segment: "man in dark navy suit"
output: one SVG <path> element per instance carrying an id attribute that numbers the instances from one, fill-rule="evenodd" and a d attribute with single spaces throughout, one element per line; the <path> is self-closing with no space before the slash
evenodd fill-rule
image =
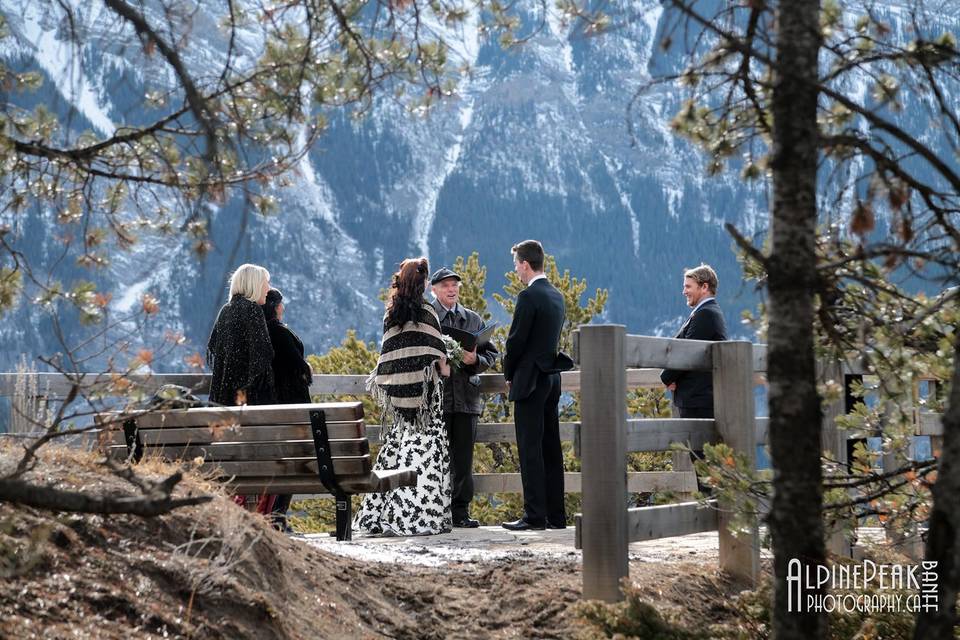
<path id="1" fill-rule="evenodd" d="M 524 499 L 524 513 L 517 521 L 503 523 L 503 527 L 510 530 L 545 529 L 563 529 L 565 525 L 563 458 L 559 433 L 558 403 L 560 396 L 560 372 L 572 368 L 573 364 L 569 357 L 557 351 L 565 316 L 564 296 L 544 277 L 544 250 L 537 240 L 526 240 L 512 247 L 516 272 L 527 288 L 519 293 L 506 345 L 503 367 L 509 390 L 509 399 L 514 402 L 514 413 Z"/>
<path id="2" fill-rule="evenodd" d="M 715 272 L 709 265 L 702 264 L 698 267 L 686 270 L 684 274 L 683 294 L 689 307 L 694 308 L 675 338 L 711 341 L 723 341 L 727 339 L 724 317 L 715 298 L 719 281 Z M 679 410 L 680 418 L 714 418 L 712 375 L 710 372 L 668 370 L 662 370 L 661 381 L 673 392 L 675 404 Z"/>

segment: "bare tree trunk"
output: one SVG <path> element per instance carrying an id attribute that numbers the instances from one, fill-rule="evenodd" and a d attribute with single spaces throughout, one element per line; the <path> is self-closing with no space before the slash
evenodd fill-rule
<path id="1" fill-rule="evenodd" d="M 960 478 L 960 335 L 954 339 L 954 364 L 947 408 L 942 418 L 943 432 L 943 444 L 938 463 L 937 478 L 932 490 L 933 503 L 926 546 L 925 559 L 937 561 L 938 583 L 937 591 L 939 607 L 937 611 L 919 611 L 914 635 L 915 640 L 953 639 L 956 622 L 956 605 L 960 583 Z"/>
<path id="2" fill-rule="evenodd" d="M 804 565 L 825 563 L 825 552 L 821 514 L 822 501 L 820 448 L 821 412 L 815 377 L 813 292 L 816 281 L 815 245 L 817 213 L 816 199 L 818 150 L 817 103 L 818 56 L 820 45 L 818 0 L 797 0 L 779 3 L 777 22 L 777 74 L 772 96 L 773 118 L 773 170 L 772 254 L 769 260 L 769 360 L 770 442 L 774 472 L 774 492 L 769 520 L 774 552 L 775 594 L 773 622 L 774 638 L 808 640 L 824 637 L 827 625 L 823 614 L 801 611 L 788 612 L 787 570 L 790 559 L 797 559 Z"/>

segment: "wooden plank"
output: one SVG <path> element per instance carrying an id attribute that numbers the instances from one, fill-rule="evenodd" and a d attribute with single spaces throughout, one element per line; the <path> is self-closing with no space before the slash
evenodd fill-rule
<path id="1" fill-rule="evenodd" d="M 338 479 L 338 484 L 346 491 L 362 493 L 390 491 L 405 486 L 416 486 L 418 478 L 418 472 L 414 469 L 400 469 L 385 471 L 374 470 L 367 477 L 357 476 Z"/>
<path id="2" fill-rule="evenodd" d="M 759 417 L 755 419 L 755 432 L 756 444 L 759 446 L 765 446 L 768 444 L 769 432 L 769 417 Z"/>
<path id="3" fill-rule="evenodd" d="M 514 423 L 478 423 L 476 442 L 516 442 L 516 428 Z M 575 431 L 578 423 L 568 422 L 560 422 L 560 437 L 561 441 L 573 441 L 575 436 Z"/>
<path id="4" fill-rule="evenodd" d="M 213 428 L 209 427 L 145 428 L 140 431 L 142 442 L 146 445 L 221 442 L 261 442 L 312 439 L 310 424 L 294 425 L 248 425 L 240 427 Z M 380 444 L 381 427 L 377 425 L 366 425 L 361 421 L 326 423 L 331 439 L 346 439 L 366 436 L 372 444 Z M 478 423 L 477 443 L 500 442 L 511 443 L 516 442 L 515 423 Z M 101 430 L 108 443 L 125 444 L 124 433 L 118 424 L 114 428 Z M 564 422 L 559 424 L 561 441 L 574 441 L 578 423 Z"/>
<path id="5" fill-rule="evenodd" d="M 917 435 L 938 436 L 943 436 L 942 414 L 933 412 L 921 411 L 918 415 L 918 422 Z"/>
<path id="6" fill-rule="evenodd" d="M 298 425 L 250 425 L 241 427 L 213 428 L 209 427 L 140 429 L 141 441 L 146 445 L 181 444 L 198 444 L 216 442 L 272 442 L 294 440 L 312 440 L 312 432 L 309 424 Z M 360 420 L 349 422 L 333 422 L 327 423 L 329 437 L 336 440 L 345 439 L 362 438 L 366 436 L 366 426 Z M 125 444 L 124 434 L 121 427 L 102 430 L 104 443 Z"/>
<path id="7" fill-rule="evenodd" d="M 314 374 L 310 391 L 311 395 L 340 395 L 363 396 L 367 395 L 366 385 L 367 375 Z M 196 395 L 204 396 L 209 392 L 210 374 L 155 374 L 148 376 L 128 376 L 129 380 L 140 385 L 149 395 L 165 384 L 176 384 L 188 388 Z M 58 373 L 37 373 L 37 389 L 40 397 L 61 398 L 67 395 L 72 385 L 70 379 Z M 659 368 L 627 369 L 627 388 L 660 388 Z M 506 393 L 506 388 L 502 374 L 496 373 L 480 374 L 480 391 L 485 394 Z M 111 385 L 114 379 L 102 373 L 85 373 L 79 378 L 84 388 Z M 0 373 L 0 396 L 14 396 L 18 373 Z M 563 391 L 580 391 L 580 371 L 568 371 L 561 374 L 561 386 Z"/>
<path id="8" fill-rule="evenodd" d="M 628 508 L 628 535 L 630 542 L 636 542 L 717 530 L 718 526 L 718 513 L 716 509 L 716 501 L 711 501 L 711 506 L 702 506 L 697 502 L 689 502 L 640 508 Z"/>
<path id="9" fill-rule="evenodd" d="M 716 428 L 723 441 L 747 459 L 750 468 L 756 468 L 756 433 L 753 359 L 752 346 L 749 342 L 731 341 L 712 343 L 714 410 Z M 729 528 L 732 506 L 721 502 L 718 523 L 720 548 L 719 557 L 721 568 L 738 581 L 751 585 L 755 585 L 759 574 L 759 529 L 755 521 L 749 533 L 734 537 Z"/>
<path id="10" fill-rule="evenodd" d="M 823 417 L 821 425 L 821 449 L 841 464 L 846 464 L 846 431 L 838 428 L 836 424 L 836 419 L 845 414 L 846 410 L 843 390 L 845 381 L 845 377 L 839 362 L 818 360 L 816 374 L 818 382 L 826 383 L 831 381 L 840 387 L 840 392 L 837 398 L 823 407 Z"/>
<path id="11" fill-rule="evenodd" d="M 626 438 L 626 450 L 631 452 L 650 451 L 665 451 L 670 449 L 673 443 L 684 443 L 694 450 L 702 450 L 704 443 L 718 443 L 719 437 L 712 419 L 631 419 L 627 421 Z"/>
<path id="12" fill-rule="evenodd" d="M 221 478 L 228 478 L 232 476 L 245 481 L 250 478 L 271 477 L 300 476 L 318 473 L 318 464 L 315 456 L 309 457 L 263 461 L 204 462 L 199 468 L 205 472 L 217 472 Z M 355 475 L 368 474 L 372 468 L 370 455 L 361 457 L 337 458 L 333 461 L 335 475 Z M 110 447 L 105 454 L 119 460 L 127 459 L 126 449 L 122 447 Z M 170 460 L 169 456 L 162 454 L 162 449 L 157 448 L 146 451 L 149 458 L 152 454 L 160 458 Z"/>
<path id="13" fill-rule="evenodd" d="M 310 497 L 329 497 L 316 475 L 306 475 L 304 476 L 286 476 L 248 477 L 238 478 L 230 484 L 239 493 L 256 493 L 266 487 L 268 493 L 294 493 Z M 643 493 L 659 491 L 691 492 L 696 490 L 696 479 L 694 473 L 656 472 L 630 472 L 627 479 L 627 490 L 632 493 Z M 522 493 L 522 483 L 519 473 L 510 474 L 474 474 L 475 493 L 479 494 L 502 493 Z M 565 492 L 572 494 L 581 492 L 582 486 L 581 474 L 576 472 L 566 472 L 565 477 Z"/>
<path id="14" fill-rule="evenodd" d="M 360 396 L 367 395 L 366 383 L 369 375 L 313 374 L 312 383 L 310 387 L 310 395 L 351 395 Z"/>
<path id="15" fill-rule="evenodd" d="M 328 499 L 332 498 L 316 475 L 280 477 L 245 478 L 237 479 L 227 484 L 231 490 L 240 494 L 285 493 L 297 494 L 297 499 L 322 498 Z M 397 470 L 383 471 L 376 470 L 366 474 L 338 478 L 338 485 L 348 493 L 368 493 L 389 491 L 406 486 L 414 486 L 417 482 L 417 472 L 412 469 L 401 469 Z"/>
<path id="16" fill-rule="evenodd" d="M 159 455 L 172 460 L 190 460 L 201 457 L 208 461 L 271 460 L 285 458 L 294 458 L 315 456 L 316 452 L 313 440 L 301 441 L 247 443 L 243 442 L 224 442 L 205 444 L 145 446 L 145 455 Z M 331 456 L 335 459 L 346 457 L 361 457 L 369 454 L 369 445 L 366 438 L 330 441 Z M 126 457 L 127 449 L 125 445 L 111 445 L 107 450 L 121 450 L 119 457 Z"/>
<path id="17" fill-rule="evenodd" d="M 331 498 L 316 473 L 312 474 L 287 476 L 264 476 L 258 477 L 254 476 L 240 477 L 229 480 L 225 479 L 225 483 L 231 492 L 242 494 L 282 493 L 311 494 L 315 497 Z"/>
<path id="18" fill-rule="evenodd" d="M 767 345 L 763 344 L 753 344 L 752 355 L 753 371 L 759 373 L 767 373 L 768 350 Z"/>
<path id="19" fill-rule="evenodd" d="M 837 419 L 846 414 L 845 385 L 845 376 L 841 363 L 835 360 L 818 359 L 816 365 L 816 375 L 818 383 L 826 384 L 831 383 L 840 387 L 837 397 L 824 404 L 821 425 L 821 449 L 831 459 L 837 462 L 842 470 L 847 462 L 846 431 L 837 427 Z M 824 541 L 828 551 L 834 555 L 848 558 L 853 556 L 851 544 L 843 530 L 846 523 L 843 518 L 825 519 Z"/>
<path id="20" fill-rule="evenodd" d="M 697 370 L 710 370 L 710 342 L 704 341 L 636 335 L 627 335 L 626 340 L 626 363 L 627 367 L 650 368 L 657 370 L 668 368 L 692 371 Z M 757 344 L 751 356 L 753 371 L 762 373 L 767 371 L 767 345 Z"/>
<path id="21" fill-rule="evenodd" d="M 232 424 L 247 425 L 296 424 L 309 424 L 310 420 L 309 414 L 311 410 L 322 409 L 330 422 L 352 421 L 363 418 L 363 408 L 361 402 L 338 402 L 330 403 L 244 406 L 240 407 L 205 407 L 138 414 L 137 421 L 140 428 L 193 427 L 213 424 L 228 425 Z"/>
<path id="22" fill-rule="evenodd" d="M 106 388 L 113 383 L 112 375 L 101 373 L 82 373 L 69 378 L 60 373 L 42 372 L 30 375 L 36 377 L 38 392 L 41 396 L 59 398 L 65 397 L 71 389 L 75 381 L 85 389 L 96 386 Z M 167 384 L 175 384 L 186 387 L 196 394 L 208 394 L 209 388 L 210 374 L 153 374 L 151 375 L 129 375 L 123 377 L 142 388 L 148 393 L 153 393 L 161 386 Z M 12 396 L 15 392 L 17 380 L 22 374 L 14 373 L 0 373 L 0 396 Z"/>
<path id="23" fill-rule="evenodd" d="M 315 456 L 311 458 L 288 459 L 268 461 L 220 462 L 203 463 L 200 468 L 205 471 L 219 470 L 221 477 L 229 477 L 233 476 L 238 478 L 270 476 L 278 477 L 287 476 L 307 475 L 318 472 L 318 464 Z M 340 458 L 333 461 L 335 475 L 355 475 L 368 474 L 372 469 L 369 455 L 361 458 Z"/>
<path id="24" fill-rule="evenodd" d="M 691 472 L 684 473 L 666 472 L 629 472 L 626 476 L 626 491 L 632 493 L 642 493 L 662 491 L 681 492 L 694 492 L 697 487 L 695 474 Z M 474 474 L 474 489 L 476 493 L 522 493 L 522 487 L 520 473 L 503 473 L 501 474 Z M 564 477 L 564 485 L 565 493 L 581 493 L 583 485 L 582 474 L 577 472 L 565 472 Z M 627 504 L 625 496 L 623 505 Z"/>
<path id="25" fill-rule="evenodd" d="M 853 361 L 847 361 L 841 364 L 844 374 L 849 375 L 870 375 L 875 373 L 869 369 L 862 360 L 855 360 Z"/>
<path id="26" fill-rule="evenodd" d="M 621 600 L 620 581 L 629 575 L 626 509 L 626 388 L 625 355 L 630 352 L 624 325 L 581 325 L 580 330 L 580 353 L 582 374 L 580 447 L 583 484 L 583 524 L 581 536 L 583 547 L 582 565 L 583 598 L 613 602 Z M 635 353 L 636 359 L 627 358 L 630 364 L 651 365 Z M 634 345 L 638 347 L 643 343 L 634 339 Z"/>
<path id="27" fill-rule="evenodd" d="M 630 367 L 670 368 L 691 371 L 695 370 L 706 371 L 711 369 L 710 350 L 711 342 L 695 340 L 687 340 L 636 335 L 627 335 L 625 342 L 625 364 Z"/>

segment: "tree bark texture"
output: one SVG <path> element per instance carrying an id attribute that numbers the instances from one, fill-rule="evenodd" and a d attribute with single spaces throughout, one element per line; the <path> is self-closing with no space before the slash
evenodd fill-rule
<path id="1" fill-rule="evenodd" d="M 925 559 L 937 561 L 938 585 L 938 611 L 921 611 L 918 615 L 914 635 L 915 640 L 953 639 L 956 622 L 956 605 L 960 583 L 960 493 L 960 335 L 954 337 L 954 362 L 948 403 L 942 419 L 943 433 L 943 443 L 938 462 L 937 478 L 932 490 L 933 502 L 926 544 Z"/>
<path id="2" fill-rule="evenodd" d="M 773 630 L 776 640 L 811 640 L 826 636 L 825 615 L 801 610 L 788 613 L 787 570 L 790 559 L 798 559 L 804 565 L 825 563 L 825 550 L 822 526 L 821 413 L 815 375 L 813 293 L 817 275 L 815 248 L 817 213 L 816 201 L 818 150 L 817 106 L 818 56 L 821 44 L 818 0 L 795 0 L 779 3 L 777 10 L 777 66 L 772 98 L 773 120 L 772 178 L 773 182 L 772 251 L 768 264 L 769 322 L 769 366 L 770 444 L 774 471 L 772 507 L 768 519 L 774 550 L 775 593 Z"/>

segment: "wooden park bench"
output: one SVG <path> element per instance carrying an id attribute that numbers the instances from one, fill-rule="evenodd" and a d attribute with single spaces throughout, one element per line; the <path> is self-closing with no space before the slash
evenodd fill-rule
<path id="1" fill-rule="evenodd" d="M 123 414 L 100 414 L 96 420 L 104 426 L 100 436 L 100 448 L 111 457 L 136 462 L 145 456 L 157 456 L 174 462 L 203 458 L 202 470 L 213 471 L 237 494 L 307 494 L 329 492 L 336 499 L 336 536 L 338 540 L 351 540 L 351 494 L 382 492 L 417 484 L 417 470 L 373 471 L 361 402 L 337 402 L 312 404 L 193 408 Z"/>

